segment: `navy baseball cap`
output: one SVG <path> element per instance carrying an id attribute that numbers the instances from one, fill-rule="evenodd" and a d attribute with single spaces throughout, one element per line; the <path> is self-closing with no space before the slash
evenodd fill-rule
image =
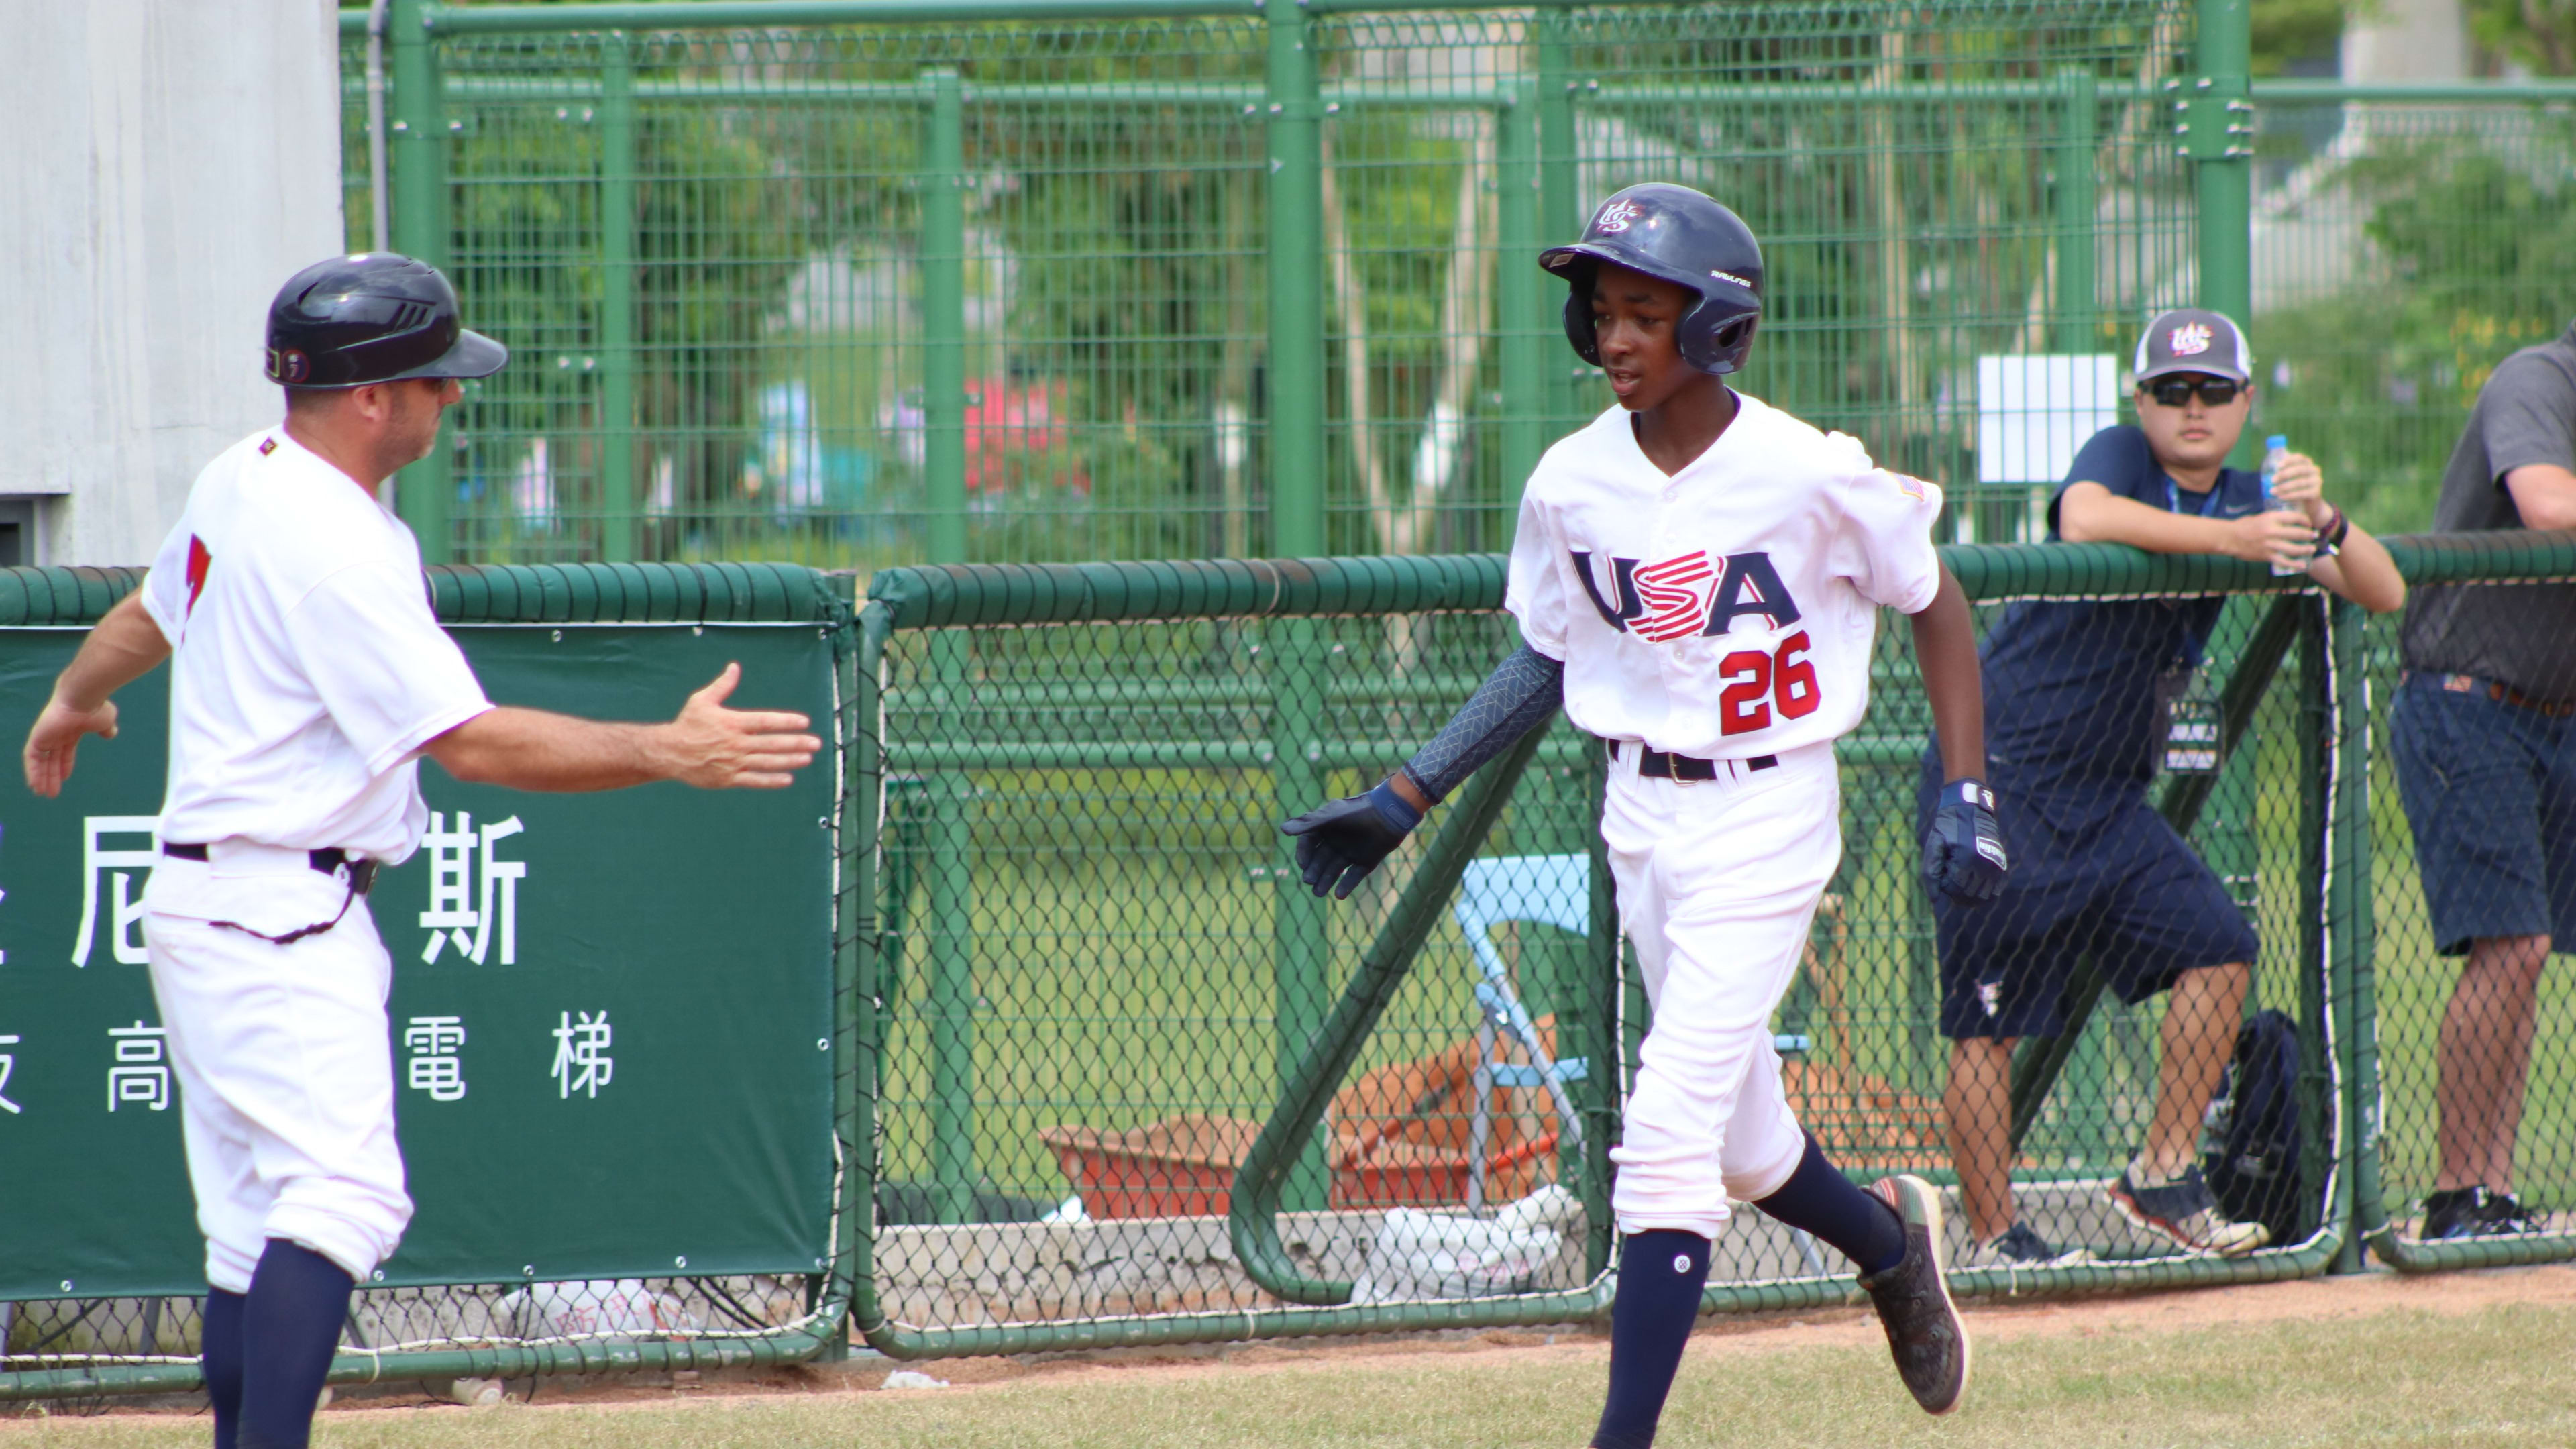
<path id="1" fill-rule="evenodd" d="M 2224 314 L 2209 309 L 2183 308 L 2162 312 L 2148 324 L 2137 345 L 2132 368 L 2135 383 L 2143 384 L 2155 378 L 2178 373 L 2205 374 L 2232 379 L 2240 384 L 2250 384 L 2252 358 L 2238 326 Z"/>

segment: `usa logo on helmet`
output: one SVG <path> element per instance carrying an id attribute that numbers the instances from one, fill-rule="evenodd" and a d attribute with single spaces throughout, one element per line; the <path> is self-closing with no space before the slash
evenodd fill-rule
<path id="1" fill-rule="evenodd" d="M 1615 198 L 1603 208 L 1596 218 L 1593 229 L 1598 232 L 1617 234 L 1623 232 L 1642 216 L 1642 209 L 1632 200 L 1625 198 Z"/>

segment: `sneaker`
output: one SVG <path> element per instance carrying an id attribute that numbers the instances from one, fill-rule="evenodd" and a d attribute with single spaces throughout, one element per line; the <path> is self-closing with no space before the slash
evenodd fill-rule
<path id="1" fill-rule="evenodd" d="M 2427 1196 L 2418 1241 L 2431 1242 L 2544 1232 L 2542 1216 L 2523 1207 L 2511 1194 L 2478 1187 L 2436 1192 Z"/>
<path id="2" fill-rule="evenodd" d="M 2424 1200 L 2424 1215 L 2418 1234 L 2418 1241 L 2433 1242 L 2472 1238 L 2484 1232 L 2489 1190 L 2481 1186 L 2465 1189 L 2436 1191 Z"/>
<path id="3" fill-rule="evenodd" d="M 2544 1233 L 2548 1231 L 2545 1212 L 2526 1208 L 2509 1193 L 2497 1192 L 2488 1197 L 2485 1217 L 2486 1231 L 2491 1234 L 2512 1235 Z"/>
<path id="4" fill-rule="evenodd" d="M 1905 1229 L 1905 1255 L 1898 1263 L 1857 1280 L 1871 1298 L 1885 1330 L 1896 1366 L 1909 1391 L 1926 1413 L 1947 1414 L 1958 1406 L 1968 1382 L 1970 1343 L 1949 1294 L 1941 1260 L 1942 1216 L 1938 1192 L 1920 1177 L 1906 1174 L 1882 1178 L 1870 1189 L 1897 1211 Z"/>
<path id="5" fill-rule="evenodd" d="M 2017 1220 L 2001 1236 L 1979 1246 L 1979 1260 L 1975 1266 L 2022 1270 L 2077 1265 L 2093 1262 L 2093 1255 L 2082 1247 L 2060 1248 L 2051 1244 L 2023 1222 Z"/>
<path id="6" fill-rule="evenodd" d="M 2192 1251 L 2227 1257 L 2241 1256 L 2263 1246 L 2269 1239 L 2269 1229 L 2258 1223 L 2228 1221 L 2220 1212 L 2197 1164 L 2188 1167 L 2180 1177 L 2159 1186 L 2138 1186 L 2133 1179 L 2138 1170 L 2134 1164 L 2126 1168 L 2108 1192 L 2109 1201 L 2133 1224 L 2167 1238 Z"/>

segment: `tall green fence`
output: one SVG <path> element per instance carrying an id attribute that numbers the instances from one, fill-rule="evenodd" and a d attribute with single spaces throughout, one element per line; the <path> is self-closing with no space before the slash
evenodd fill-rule
<path id="1" fill-rule="evenodd" d="M 838 564 L 1446 551 L 1501 546 L 1529 462 L 1605 399 L 1561 343 L 1556 286 L 1530 264 L 1616 186 L 1659 178 L 1704 187 L 1741 210 L 1767 243 L 1771 305 L 1745 386 L 1948 488 L 1961 541 L 2036 538 L 2033 502 L 2083 436 L 2130 406 L 2117 380 L 2138 324 L 2156 308 L 2198 302 L 2254 319 L 2263 423 L 2317 454 L 2374 527 L 2398 533 L 2429 522 L 2430 481 L 2488 367 L 2567 324 L 2555 263 L 2569 244 L 2567 83 L 2402 86 L 2249 79 L 2246 7 L 2217 0 L 1461 7 L 1391 3 L 808 4 L 460 5 L 394 0 L 386 29 L 390 239 L 452 271 L 476 320 L 517 349 L 512 369 L 474 390 L 449 450 L 412 471 L 403 502 L 433 556 L 483 561 L 754 557 Z M 362 9 L 343 11 L 350 239 L 372 234 Z"/>
<path id="2" fill-rule="evenodd" d="M 522 800 L 521 963 L 493 985 L 460 954 L 414 960 L 426 866 L 391 872 L 376 907 L 403 959 L 395 1014 L 462 1017 L 461 1103 L 407 1089 L 402 1126 L 423 1208 L 415 1245 L 362 1295 L 337 1382 L 713 1367 L 836 1354 L 849 1339 L 913 1356 L 1591 1318 L 1610 1292 L 1609 1150 L 1649 1009 L 1618 934 L 1596 826 L 1608 766 L 1595 743 L 1559 722 L 1485 770 L 1349 902 L 1319 903 L 1299 886 L 1277 821 L 1400 762 L 1512 643 L 1497 555 L 902 568 L 879 572 L 855 613 L 833 578 L 787 567 L 455 568 L 434 576 L 441 614 L 510 694 L 645 715 L 719 655 L 766 662 L 826 700 L 842 745 L 820 819 L 701 820 L 642 791 L 568 856 L 544 839 L 577 827 Z M 2265 1211 L 2282 1232 L 2245 1257 L 2193 1255 L 2131 1227 L 2104 1199 L 2150 1113 L 2167 1000 L 2070 977 L 2059 1031 L 2023 1043 L 2004 1119 L 2023 1219 L 2090 1261 L 2007 1270 L 1952 1231 L 1956 1286 L 1971 1296 L 2263 1281 L 2352 1267 L 2364 1240 L 2408 1270 L 2570 1257 L 2576 1233 L 2420 1241 L 2443 1106 L 2437 1038 L 2457 963 L 2437 957 L 2389 742 L 2395 629 L 2301 585 L 2231 561 L 2057 544 L 1947 549 L 1989 632 L 2018 609 L 2080 607 L 2145 627 L 2196 599 L 2220 601 L 2149 803 L 2215 870 L 2259 934 L 2247 1010 L 2280 1010 L 2297 1045 L 2296 1154 Z M 156 1025 L 138 967 L 119 958 L 140 865 L 111 832 L 81 864 L 94 878 L 92 961 L 72 963 L 77 886 L 11 879 L 35 932 L 11 938 L 5 1133 L 53 1165 L 42 1196 L 0 1194 L 14 1237 L 0 1396 L 86 1396 L 192 1388 L 197 1261 L 170 1115 L 112 1090 L 131 1067 L 113 1027 Z M 1793 1107 L 1849 1172 L 1919 1171 L 1952 1192 L 1938 947 L 1917 871 L 1926 713 L 1900 620 L 1881 627 L 1869 719 L 1839 746 L 1844 853 L 1773 1029 Z M 637 941 L 578 927 L 581 872 L 618 874 L 630 844 L 695 878 L 701 866 L 759 880 L 715 901 L 687 882 L 657 892 L 707 930 L 733 932 L 743 890 L 773 894 L 830 865 L 831 935 L 735 974 L 770 984 L 752 1012 L 626 1038 L 596 1096 L 536 1071 L 496 1015 L 578 983 L 624 1024 L 704 974 L 682 928 Z M 23 721 L 72 635 L 132 583 L 122 572 L 0 572 L 9 719 Z M 2576 1201 L 2568 1132 L 2564 987 L 2540 997 L 2514 1189 L 2551 1229 Z M 1746 1209 L 1719 1240 L 1713 1312 L 1849 1300 L 1845 1265 Z M 2396 541 L 2415 587 L 2471 579 L 2500 592 L 2576 582 L 2576 549 L 2552 534 Z M 116 810 L 148 810 L 158 759 L 141 695 L 132 735 L 88 760 L 75 787 Z M 790 1075 L 815 1012 L 817 1079 L 740 1090 L 738 1041 Z M 558 1126 L 632 1088 L 656 1123 Z M 752 1110 L 780 1172 L 743 1173 L 736 1110 Z M 761 1202 L 673 1190 L 694 1163 Z M 37 1139 L 72 1127 L 86 1147 L 137 1131 L 129 1151 L 41 1150 Z M 92 1229 L 62 1201 L 130 1202 Z M 9 820 L 12 841 L 57 828 L 42 808 Z M 502 1115 L 466 1123 L 436 1114 L 468 1103 Z"/>
<path id="3" fill-rule="evenodd" d="M 388 28 L 391 240 L 453 273 L 476 321 L 517 348 L 512 367 L 471 394 L 454 446 L 406 475 L 403 506 L 434 554 L 474 560 L 783 557 L 867 567 L 913 562 L 1437 552 L 1500 547 L 1530 463 L 1605 399 L 1562 341 L 1560 290 L 1533 263 L 1612 188 L 1647 179 L 1699 185 L 1737 206 L 1767 242 L 1770 308 L 1746 386 L 1810 419 L 1856 433 L 1888 462 L 1963 490 L 1959 537 L 2021 538 L 2050 435 L 2092 416 L 2063 366 L 2016 370 L 2010 420 L 1979 419 L 1977 381 L 1992 359 L 2109 354 L 2145 308 L 2189 294 L 2196 267 L 2241 304 L 2242 244 L 2196 232 L 2201 197 L 2242 193 L 2240 113 L 2200 99 L 2244 95 L 2244 49 L 2168 0 L 1462 8 L 1453 5 L 1259 4 L 450 6 L 395 0 Z M 361 12 L 346 11 L 350 237 L 370 235 Z"/>

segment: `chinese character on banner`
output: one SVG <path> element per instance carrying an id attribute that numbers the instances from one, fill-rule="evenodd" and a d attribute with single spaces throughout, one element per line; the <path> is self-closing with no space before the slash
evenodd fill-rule
<path id="1" fill-rule="evenodd" d="M 517 816 L 475 829 L 469 813 L 459 811 L 450 830 L 444 812 L 433 812 L 423 842 L 430 855 L 431 879 L 430 908 L 419 916 L 419 924 L 432 932 L 420 956 L 424 963 L 434 963 L 448 944 L 478 965 L 487 961 L 497 923 L 501 965 L 515 965 L 515 895 L 517 883 L 526 876 L 527 863 L 498 859 L 495 844 L 525 830 Z"/>
<path id="2" fill-rule="evenodd" d="M 0 1110 L 14 1115 L 22 1112 L 21 1106 L 6 1098 L 5 1093 L 9 1079 L 14 1069 L 14 1054 L 0 1050 Z M 0 1047 L 13 1047 L 21 1043 L 21 1037 L 15 1034 L 0 1035 Z"/>
<path id="3" fill-rule="evenodd" d="M 444 1102 L 459 1100 L 468 1092 L 458 1053 L 467 1038 L 459 1016 L 418 1016 L 410 1018 L 403 1036 L 405 1050 L 411 1054 L 407 1066 L 407 1085 L 412 1089 L 426 1092 L 432 1100 Z"/>
<path id="4" fill-rule="evenodd" d="M 84 820 L 82 905 L 77 938 L 71 958 L 76 966 L 85 967 L 91 955 L 99 922 L 100 873 L 108 873 L 110 882 L 109 941 L 117 964 L 147 965 L 148 956 L 138 928 L 145 909 L 133 873 L 152 869 L 158 862 L 157 844 L 150 839 L 158 829 L 157 816 L 88 816 Z M 101 843 L 104 836 L 137 834 L 147 837 L 143 848 L 106 849 Z"/>
<path id="5" fill-rule="evenodd" d="M 113 1112 L 123 1103 L 142 1103 L 154 1111 L 167 1110 L 170 1098 L 170 1070 L 166 1064 L 164 1028 L 144 1025 L 139 1019 L 130 1027 L 109 1029 L 117 1064 L 108 1074 L 108 1111 Z"/>
<path id="6" fill-rule="evenodd" d="M 552 1072 L 559 1084 L 559 1098 L 567 1099 L 577 1091 L 595 1099 L 599 1088 L 611 1082 L 614 1064 L 608 1050 L 614 1041 L 606 1010 L 594 1014 L 586 1011 L 578 1013 L 559 1013 L 559 1026 L 554 1030 L 557 1046 Z"/>

